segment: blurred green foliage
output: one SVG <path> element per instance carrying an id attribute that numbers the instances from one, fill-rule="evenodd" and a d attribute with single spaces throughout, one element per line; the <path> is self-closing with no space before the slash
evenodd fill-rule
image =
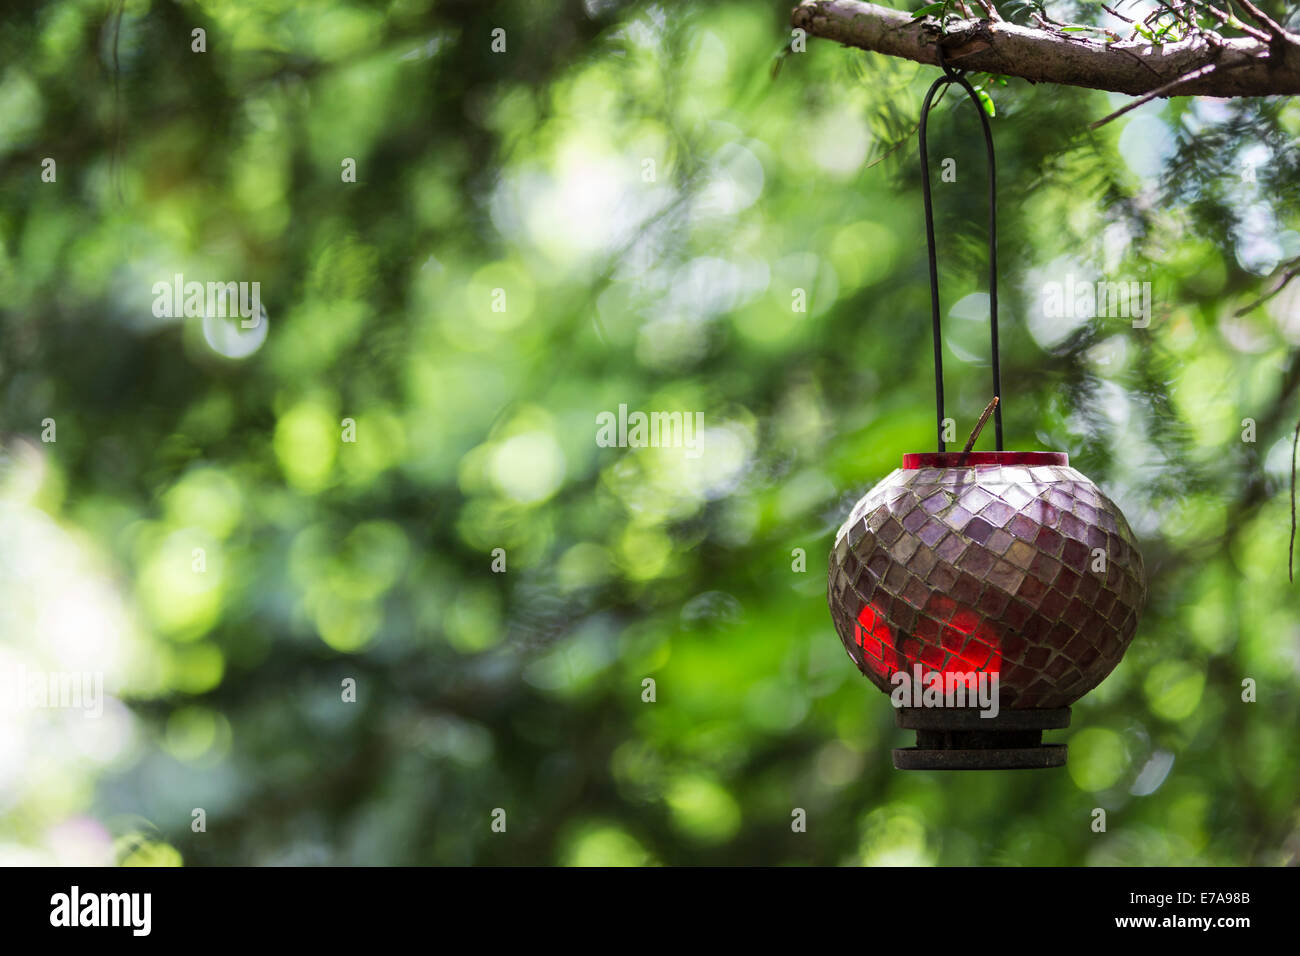
<path id="1" fill-rule="evenodd" d="M 1158 101 L 1089 133 L 1124 98 L 1073 89 L 991 85 L 1000 174 L 1003 369 L 1007 447 L 1064 450 L 1123 507 L 1143 542 L 1152 595 L 1135 643 L 1115 674 L 1075 707 L 1067 771 L 941 775 L 892 771 L 889 749 L 907 744 L 886 700 L 846 660 L 825 608 L 824 554 L 853 500 L 912 452 L 933 444 L 928 299 L 914 125 L 932 70 L 814 41 L 789 54 L 788 3 L 458 2 L 66 0 L 9 5 L 0 47 L 0 637 L 8 666 L 103 672 L 114 697 L 98 722 L 59 712 L 21 712 L 0 735 L 0 855 L 9 862 L 470 864 L 1278 864 L 1299 858 L 1300 604 L 1286 574 L 1290 432 L 1300 411 L 1300 299 L 1289 289 L 1239 316 L 1300 253 L 1295 102 Z M 982 145 L 969 104 L 949 95 L 932 118 L 950 410 L 964 436 L 988 398 Z M 153 317 L 153 283 L 186 279 L 259 282 L 268 321 L 252 332 L 219 319 Z M 1152 282 L 1155 315 L 1145 330 L 1122 318 L 1063 320 L 1044 315 L 1042 288 L 1067 276 Z M 705 453 L 597 446 L 595 416 L 619 408 L 704 412 Z M 956 183 L 938 182 L 939 159 L 955 158 Z M 1093 808 L 1108 810 L 1108 832 L 1091 831 Z M 1242 703 L 1242 679 L 1257 681 L 1258 702 Z"/>

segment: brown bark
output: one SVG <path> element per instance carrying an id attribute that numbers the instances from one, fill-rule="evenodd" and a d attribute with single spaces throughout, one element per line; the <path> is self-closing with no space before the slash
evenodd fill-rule
<path id="1" fill-rule="evenodd" d="M 915 20 L 906 12 L 855 0 L 805 0 L 792 11 L 792 24 L 812 35 L 871 51 L 937 66 L 940 42 L 949 65 L 971 71 L 1018 77 L 1035 82 L 1062 84 L 1139 95 L 1159 91 L 1161 96 L 1202 95 L 1221 97 L 1256 96 L 1300 93 L 1300 36 L 1274 27 L 1256 36 L 1212 40 L 1196 37 L 1156 46 L 1144 41 L 1106 42 L 1052 29 L 1025 27 L 998 20 L 949 20 L 944 30 L 933 16 Z M 1197 74 L 1180 83 L 1179 77 Z"/>

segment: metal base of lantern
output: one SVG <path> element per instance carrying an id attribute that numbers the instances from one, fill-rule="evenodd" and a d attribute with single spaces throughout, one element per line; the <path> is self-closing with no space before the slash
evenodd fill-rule
<path id="1" fill-rule="evenodd" d="M 893 764 L 899 770 L 982 770 L 1055 768 L 1066 764 L 1067 745 L 1042 743 L 1042 731 L 1069 727 L 1070 707 L 1055 709 L 1002 709 L 996 717 L 984 718 L 977 709 L 901 708 L 896 710 L 897 727 L 916 731 L 917 747 L 893 749 Z"/>

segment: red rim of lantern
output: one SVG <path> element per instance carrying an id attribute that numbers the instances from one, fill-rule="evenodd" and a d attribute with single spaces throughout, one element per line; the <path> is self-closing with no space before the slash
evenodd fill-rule
<path id="1" fill-rule="evenodd" d="M 927 468 L 947 468 L 996 465 L 1055 466 L 1069 466 L 1068 454 L 1062 452 L 982 451 L 965 452 L 904 453 L 902 468 L 908 470 Z"/>

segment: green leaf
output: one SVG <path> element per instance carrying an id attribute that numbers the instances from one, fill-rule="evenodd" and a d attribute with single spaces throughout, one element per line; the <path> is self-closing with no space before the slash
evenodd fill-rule
<path id="1" fill-rule="evenodd" d="M 912 18 L 913 20 L 922 18 L 926 16 L 936 15 L 944 11 L 947 5 L 946 0 L 941 0 L 941 2 L 932 3 L 922 7 L 913 13 Z"/>
<path id="2" fill-rule="evenodd" d="M 982 105 L 986 113 L 991 117 L 996 117 L 995 105 L 991 97 L 985 90 L 981 88 L 976 91 Z"/>

